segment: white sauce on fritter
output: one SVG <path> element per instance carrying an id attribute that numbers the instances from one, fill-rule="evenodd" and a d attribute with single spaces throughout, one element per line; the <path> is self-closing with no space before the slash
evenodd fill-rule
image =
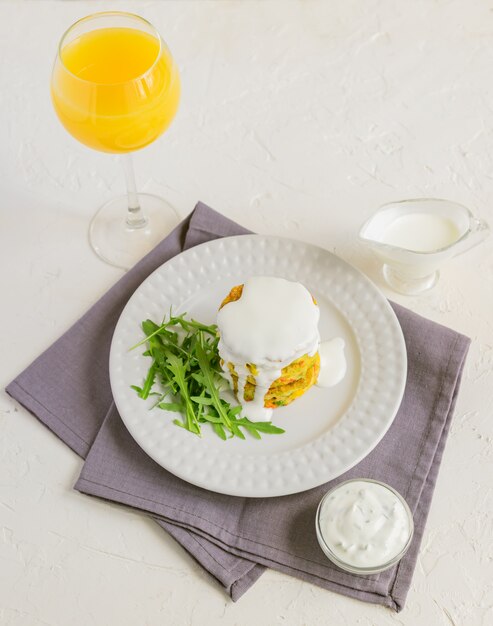
<path id="1" fill-rule="evenodd" d="M 337 385 L 345 376 L 347 368 L 347 364 L 344 351 L 345 343 L 342 338 L 339 337 L 320 343 L 319 349 L 320 361 L 320 371 L 317 382 L 317 386 L 324 387 L 331 387 Z"/>
<path id="2" fill-rule="evenodd" d="M 266 421 L 270 419 L 273 410 L 264 408 L 264 397 L 273 382 L 280 377 L 282 369 L 305 354 L 312 356 L 316 354 L 320 341 L 318 328 L 319 316 L 319 307 L 315 304 L 309 291 L 299 283 L 272 277 L 253 277 L 245 281 L 241 298 L 226 305 L 218 312 L 217 321 L 220 334 L 219 353 L 224 362 L 224 370 L 233 387 L 234 381 L 226 365 L 231 362 L 238 377 L 238 399 L 243 407 L 243 414 L 252 421 Z M 255 365 L 257 372 L 254 377 L 256 385 L 254 399 L 248 402 L 244 401 L 244 389 L 248 378 L 251 374 L 246 363 Z"/>

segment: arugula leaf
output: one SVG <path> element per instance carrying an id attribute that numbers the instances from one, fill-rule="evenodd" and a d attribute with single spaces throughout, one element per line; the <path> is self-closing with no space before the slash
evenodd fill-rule
<path id="1" fill-rule="evenodd" d="M 147 376 L 145 380 L 144 385 L 141 391 L 140 396 L 143 400 L 148 398 L 155 380 L 156 372 L 156 368 L 157 370 L 155 363 L 149 368 Z"/>
<path id="2" fill-rule="evenodd" d="M 213 423 L 213 428 L 216 433 L 221 439 L 226 440 L 227 438 L 224 429 L 221 424 L 219 424 L 215 423 L 214 425 Z"/>
<path id="3" fill-rule="evenodd" d="M 243 426 L 250 428 L 253 428 L 260 432 L 271 434 L 281 434 L 285 432 L 285 430 L 281 428 L 275 426 L 270 422 L 252 422 L 245 418 L 237 420 L 237 424 Z"/>
<path id="4" fill-rule="evenodd" d="M 255 438 L 257 439 L 261 439 L 261 436 L 258 431 L 254 428 L 247 425 L 245 425 L 245 427 L 250 434 Z"/>
<path id="5" fill-rule="evenodd" d="M 211 398 L 207 398 L 202 396 L 191 396 L 191 400 L 197 403 L 197 404 L 206 405 L 208 406 L 213 405 L 213 401 Z"/>
<path id="6" fill-rule="evenodd" d="M 269 422 L 252 422 L 245 417 L 241 417 L 242 406 L 233 406 L 220 396 L 220 392 L 227 383 L 222 373 L 218 348 L 219 338 L 216 325 L 206 325 L 194 320 L 185 319 L 185 313 L 174 317 L 170 310 L 170 316 L 159 325 L 149 319 L 142 321 L 142 327 L 145 337 L 130 350 L 147 343 L 146 349 L 143 355 L 153 359 L 142 387 L 135 385 L 131 386 L 143 400 L 156 395 L 157 399 L 152 407 L 182 414 L 183 420 L 177 419 L 173 420 L 174 424 L 200 436 L 201 432 L 201 425 L 208 424 L 223 441 L 234 436 L 245 440 L 244 431 L 256 439 L 261 439 L 261 434 L 282 434 L 284 430 L 274 426 Z M 159 391 L 152 391 L 157 380 L 161 383 Z"/>
<path id="7" fill-rule="evenodd" d="M 178 386 L 185 406 L 185 412 L 188 430 L 197 434 L 200 434 L 200 428 L 198 424 L 193 406 L 189 393 L 187 384 L 185 378 L 186 372 L 186 368 L 184 365 L 176 355 L 169 353 L 167 356 L 168 366 L 174 377 L 174 379 Z"/>
<path id="8" fill-rule="evenodd" d="M 156 405 L 161 409 L 174 412 L 183 412 L 185 411 L 185 407 L 183 404 L 179 403 L 163 402 L 161 402 Z"/>
<path id="9" fill-rule="evenodd" d="M 209 393 L 212 404 L 222 419 L 225 426 L 233 432 L 232 427 L 232 423 L 223 405 L 223 401 L 220 399 L 218 390 L 214 383 L 213 373 L 200 340 L 197 343 L 196 348 L 197 358 L 202 374 L 203 381 L 206 388 Z"/>

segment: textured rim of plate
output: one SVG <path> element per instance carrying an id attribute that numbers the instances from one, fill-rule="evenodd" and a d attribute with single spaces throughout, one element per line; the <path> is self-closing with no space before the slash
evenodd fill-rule
<path id="1" fill-rule="evenodd" d="M 116 406 L 129 432 L 146 453 L 168 471 L 193 484 L 216 492 L 245 497 L 272 497 L 305 491 L 327 482 L 344 473 L 369 454 L 387 432 L 401 403 L 407 377 L 407 354 L 401 327 L 389 303 L 375 285 L 358 270 L 330 252 L 312 245 L 285 238 L 255 235 L 241 235 L 206 242 L 177 255 L 155 270 L 136 290 L 125 307 L 115 328 L 110 351 L 110 382 Z M 276 275 L 316 286 L 316 292 L 330 301 L 346 319 L 352 329 L 360 351 L 361 367 L 358 388 L 348 409 L 331 429 L 299 448 L 263 455 L 240 454 L 222 455 L 221 449 L 206 446 L 206 441 L 180 429 L 142 428 L 142 412 L 149 414 L 148 408 L 123 380 L 121 373 L 129 358 L 128 347 L 134 343 L 144 313 L 159 319 L 172 303 L 177 307 L 208 285 L 212 285 L 220 279 L 245 273 L 245 269 L 252 275 Z M 136 366 L 133 380 L 138 380 L 146 374 Z M 251 263 L 245 267 L 245 259 Z"/>

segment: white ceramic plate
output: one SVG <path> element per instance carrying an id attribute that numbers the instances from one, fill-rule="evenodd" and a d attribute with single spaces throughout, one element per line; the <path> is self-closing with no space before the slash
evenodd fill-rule
<path id="1" fill-rule="evenodd" d="M 356 269 L 327 251 L 298 241 L 266 236 L 248 235 L 221 239 L 200 245 L 181 254 L 164 264 L 145 280 L 128 302 L 115 329 L 110 353 L 110 379 L 115 402 L 126 427 L 143 450 L 164 468 L 185 480 L 212 491 L 239 496 L 256 497 L 279 496 L 307 490 L 339 476 L 364 458 L 383 437 L 393 420 L 401 401 L 406 380 L 407 362 L 405 344 L 400 326 L 388 302 L 372 283 Z M 175 414 L 149 408 L 152 403 L 141 400 L 129 386 L 142 384 L 150 362 L 139 350 L 128 351 L 142 336 L 139 324 L 147 317 L 159 322 L 172 305 L 174 313 L 185 312 L 204 323 L 213 323 L 219 304 L 233 286 L 254 275 L 278 276 L 303 283 L 317 300 L 321 310 L 320 328 L 322 341 L 339 335 L 345 339 L 348 371 L 344 380 L 331 389 L 313 388 L 290 405 L 274 411 L 273 422 L 287 430 L 283 435 L 264 435 L 260 441 L 247 436 L 245 441 L 235 438 L 223 442 L 206 424 L 200 438 L 174 425 Z"/>

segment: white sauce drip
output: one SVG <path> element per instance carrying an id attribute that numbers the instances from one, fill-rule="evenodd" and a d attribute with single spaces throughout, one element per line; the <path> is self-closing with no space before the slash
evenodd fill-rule
<path id="1" fill-rule="evenodd" d="M 245 281 L 241 298 L 226 305 L 217 313 L 217 324 L 220 332 L 219 353 L 225 363 L 224 372 L 233 387 L 233 380 L 226 363 L 233 363 L 235 371 L 238 376 L 238 398 L 244 409 L 243 414 L 252 421 L 268 421 L 272 414 L 272 409 L 264 409 L 264 397 L 271 385 L 281 374 L 281 370 L 292 362 L 305 354 L 312 356 L 317 352 L 320 340 L 318 328 L 319 310 L 308 290 L 299 283 L 272 277 L 253 277 Z M 256 365 L 257 373 L 254 377 L 256 385 L 254 399 L 248 402 L 244 401 L 243 395 L 247 377 L 252 375 L 246 366 L 247 363 Z"/>
<path id="2" fill-rule="evenodd" d="M 382 566 L 399 554 L 407 544 L 411 531 L 411 524 L 407 512 L 402 503 L 394 493 L 382 485 L 361 480 L 347 483 L 338 488 L 324 501 L 320 513 L 320 529 L 325 542 L 338 559 L 350 566 L 359 567 L 377 567 Z"/>
<path id="3" fill-rule="evenodd" d="M 431 213 L 417 212 L 399 216 L 386 227 L 380 238 L 380 242 L 417 252 L 431 252 L 447 246 L 457 241 L 462 234 L 456 223 L 447 217 Z"/>
<path id="4" fill-rule="evenodd" d="M 320 371 L 316 386 L 325 387 L 332 387 L 339 383 L 345 376 L 347 368 L 347 364 L 344 352 L 345 343 L 342 338 L 338 337 L 331 340 L 322 342 L 319 346 L 320 364 Z"/>

